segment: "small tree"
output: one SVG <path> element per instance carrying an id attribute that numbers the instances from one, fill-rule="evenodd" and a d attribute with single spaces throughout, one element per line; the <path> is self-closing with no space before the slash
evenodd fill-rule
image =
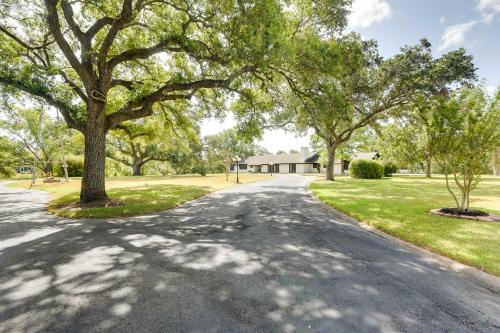
<path id="1" fill-rule="evenodd" d="M 480 180 L 483 167 L 492 152 L 499 143 L 500 137 L 500 92 L 493 98 L 488 98 L 481 89 L 463 89 L 449 100 L 443 98 L 436 107 L 433 117 L 435 135 L 438 139 L 436 146 L 436 160 L 445 172 L 445 176 L 447 189 L 453 198 L 459 211 L 469 211 L 470 194 L 476 187 Z M 460 194 L 456 195 L 450 186 L 449 177 L 450 173 Z"/>
<path id="2" fill-rule="evenodd" d="M 167 117 L 167 114 L 163 120 L 160 116 L 151 117 L 134 122 L 128 122 L 123 124 L 107 138 L 109 147 L 106 153 L 107 157 L 132 168 L 132 175 L 137 176 L 142 175 L 142 170 L 145 165 L 153 161 L 165 162 L 169 162 L 169 152 L 176 149 L 176 147 L 185 146 L 190 142 L 199 142 L 198 135 L 192 123 L 180 113 L 173 118 Z"/>
<path id="3" fill-rule="evenodd" d="M 0 120 L 0 128 L 10 135 L 12 140 L 18 142 L 24 149 L 26 153 L 20 156 L 25 164 L 34 164 L 41 170 L 46 177 L 52 176 L 53 172 L 54 164 L 60 156 L 60 142 L 59 138 L 62 130 L 62 124 L 51 118 L 47 115 L 42 106 L 30 109 L 10 108 L 6 111 L 6 117 Z"/>
<path id="4" fill-rule="evenodd" d="M 395 118 L 393 123 L 385 126 L 378 132 L 377 145 L 377 149 L 384 160 L 393 162 L 394 163 L 402 168 L 408 168 L 412 170 L 423 168 L 422 166 L 425 154 L 421 140 L 419 128 L 411 123 L 408 123 L 406 119 L 399 119 Z"/>
<path id="5" fill-rule="evenodd" d="M 226 180 L 228 180 L 229 170 L 232 163 L 232 159 L 237 155 L 244 157 L 256 155 L 263 155 L 268 153 L 265 149 L 251 142 L 248 142 L 248 138 L 243 135 L 234 129 L 229 129 L 218 134 L 206 137 L 205 141 L 208 163 L 212 170 L 217 169 L 217 165 L 223 165 L 226 172 Z"/>
<path id="6" fill-rule="evenodd" d="M 17 164 L 23 163 L 23 159 L 19 156 L 23 156 L 23 147 L 18 143 L 9 139 L 10 138 L 0 136 L 0 177 L 8 178 L 14 175 L 14 171 Z"/>

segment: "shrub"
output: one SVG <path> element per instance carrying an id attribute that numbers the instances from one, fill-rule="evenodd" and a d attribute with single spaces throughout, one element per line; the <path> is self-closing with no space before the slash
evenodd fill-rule
<path id="1" fill-rule="evenodd" d="M 376 161 L 363 159 L 358 159 L 351 162 L 349 166 L 349 173 L 352 178 L 371 179 L 379 179 L 383 177 L 384 173 L 384 166 L 380 163 Z"/>
<path id="2" fill-rule="evenodd" d="M 391 177 L 392 175 L 398 171 L 398 167 L 392 162 L 387 161 L 383 163 L 384 170 L 383 174 L 387 177 Z"/>
<path id="3" fill-rule="evenodd" d="M 84 159 L 71 157 L 67 159 L 67 164 L 68 176 L 71 177 L 81 177 L 83 174 L 83 160 Z M 54 166 L 54 172 L 56 176 L 63 177 L 64 175 L 64 171 L 61 165 L 58 162 L 58 164 Z"/>
<path id="4" fill-rule="evenodd" d="M 199 174 L 202 176 L 206 176 L 208 171 L 208 166 L 206 162 L 204 161 L 200 161 L 192 168 L 191 172 L 195 174 Z"/>

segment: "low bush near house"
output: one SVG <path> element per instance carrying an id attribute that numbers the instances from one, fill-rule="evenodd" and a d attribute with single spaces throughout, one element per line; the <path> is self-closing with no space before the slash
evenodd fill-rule
<path id="1" fill-rule="evenodd" d="M 394 163 L 390 162 L 384 162 L 383 164 L 384 170 L 383 174 L 387 177 L 391 177 L 392 175 L 398 171 L 398 168 Z"/>
<path id="2" fill-rule="evenodd" d="M 358 159 L 351 162 L 349 166 L 349 173 L 352 178 L 369 179 L 381 179 L 384 174 L 384 167 L 381 163 L 371 160 L 362 159 Z"/>

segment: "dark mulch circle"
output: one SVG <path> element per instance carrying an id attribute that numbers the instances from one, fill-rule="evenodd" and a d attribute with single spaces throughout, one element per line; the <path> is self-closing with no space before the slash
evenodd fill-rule
<path id="1" fill-rule="evenodd" d="M 461 211 L 455 208 L 440 208 L 442 209 L 436 208 L 438 209 L 431 209 L 429 213 L 433 214 L 446 217 L 460 219 L 466 219 L 473 220 L 481 222 L 495 222 L 500 223 L 500 216 L 498 215 L 476 210 Z"/>
<path id="2" fill-rule="evenodd" d="M 447 214 L 455 215 L 468 216 L 476 217 L 479 216 L 487 216 L 490 215 L 486 212 L 481 211 L 477 210 L 469 210 L 463 211 L 459 210 L 456 208 L 443 208 L 439 210 L 441 211 L 440 212 Z"/>

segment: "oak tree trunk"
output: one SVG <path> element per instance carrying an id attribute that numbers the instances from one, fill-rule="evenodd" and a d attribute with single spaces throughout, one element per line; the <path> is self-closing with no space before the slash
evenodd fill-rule
<path id="1" fill-rule="evenodd" d="M 426 176 L 427 178 L 431 178 L 431 159 L 429 154 L 426 158 L 426 167 L 425 165 L 426 171 L 425 169 L 426 173 Z"/>
<path id="2" fill-rule="evenodd" d="M 140 163 L 134 163 L 132 166 L 133 172 L 133 176 L 141 176 L 142 172 L 141 173 L 142 164 Z"/>
<path id="3" fill-rule="evenodd" d="M 107 199 L 105 187 L 105 166 L 106 144 L 106 132 L 105 121 L 104 104 L 98 104 L 92 103 L 89 105 L 87 126 L 84 134 L 85 140 L 84 163 L 80 201 L 82 203 L 87 203 L 95 201 L 99 201 Z"/>
<path id="4" fill-rule="evenodd" d="M 326 169 L 326 180 L 330 181 L 334 181 L 334 169 L 335 155 L 336 149 L 335 145 L 327 144 L 327 151 L 328 155 Z"/>

